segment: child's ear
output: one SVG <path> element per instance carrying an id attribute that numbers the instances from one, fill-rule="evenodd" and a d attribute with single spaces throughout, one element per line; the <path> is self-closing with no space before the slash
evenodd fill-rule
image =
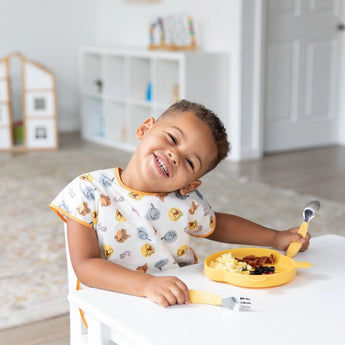
<path id="1" fill-rule="evenodd" d="M 200 180 L 196 180 L 191 182 L 185 186 L 179 189 L 180 193 L 182 196 L 186 195 L 186 194 L 191 192 L 198 188 L 202 183 Z"/>
<path id="2" fill-rule="evenodd" d="M 152 126 L 155 122 L 154 118 L 152 117 L 148 118 L 147 118 L 138 128 L 135 135 L 136 135 L 136 138 L 141 139 L 142 139 L 145 134 Z"/>

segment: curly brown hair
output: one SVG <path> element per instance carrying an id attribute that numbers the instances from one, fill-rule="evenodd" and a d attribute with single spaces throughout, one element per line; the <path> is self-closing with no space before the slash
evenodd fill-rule
<path id="1" fill-rule="evenodd" d="M 216 157 L 213 162 L 211 162 L 210 170 L 214 169 L 219 163 L 221 161 L 226 158 L 231 149 L 231 146 L 228 140 L 226 131 L 225 127 L 223 123 L 217 115 L 212 111 L 208 109 L 203 105 L 198 103 L 191 102 L 184 99 L 180 101 L 173 104 L 165 111 L 161 114 L 158 120 L 162 118 L 166 117 L 170 115 L 178 115 L 185 112 L 190 112 L 194 113 L 197 117 L 207 124 L 211 130 L 218 150 Z"/>

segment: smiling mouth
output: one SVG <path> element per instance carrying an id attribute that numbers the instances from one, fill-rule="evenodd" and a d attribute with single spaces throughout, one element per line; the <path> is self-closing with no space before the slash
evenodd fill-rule
<path id="1" fill-rule="evenodd" d="M 155 157 L 159 167 L 164 174 L 168 177 L 169 177 L 169 172 L 167 168 L 163 162 L 158 156 L 154 154 Z"/>

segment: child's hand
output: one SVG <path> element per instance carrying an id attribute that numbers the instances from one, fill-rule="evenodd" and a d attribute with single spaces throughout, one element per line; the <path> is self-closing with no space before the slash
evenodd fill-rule
<path id="1" fill-rule="evenodd" d="M 150 276 L 146 283 L 144 290 L 145 297 L 158 304 L 164 307 L 166 307 L 177 304 L 187 304 L 190 302 L 189 291 L 187 287 L 181 280 L 174 276 L 158 277 L 154 276 Z"/>
<path id="2" fill-rule="evenodd" d="M 304 238 L 299 234 L 298 233 L 299 228 L 297 226 L 296 228 L 292 228 L 288 230 L 282 231 L 278 231 L 276 237 L 275 246 L 278 250 L 285 251 L 286 251 L 288 247 L 291 242 L 296 241 L 302 243 L 302 247 L 301 247 L 300 251 L 305 251 L 308 247 L 310 242 L 311 234 L 307 233 L 305 238 Z"/>

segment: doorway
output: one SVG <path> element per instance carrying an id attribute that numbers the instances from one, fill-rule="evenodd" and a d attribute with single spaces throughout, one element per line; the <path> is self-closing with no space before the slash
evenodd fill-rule
<path id="1" fill-rule="evenodd" d="M 264 91 L 262 95 L 263 109 L 263 136 L 262 140 L 264 153 L 276 152 L 334 144 L 338 142 L 339 111 L 338 107 L 339 99 L 339 74 L 341 62 L 341 37 L 345 28 L 341 23 L 344 7 L 344 0 L 270 0 L 264 2 L 265 28 L 263 32 L 265 36 L 264 59 Z"/>

